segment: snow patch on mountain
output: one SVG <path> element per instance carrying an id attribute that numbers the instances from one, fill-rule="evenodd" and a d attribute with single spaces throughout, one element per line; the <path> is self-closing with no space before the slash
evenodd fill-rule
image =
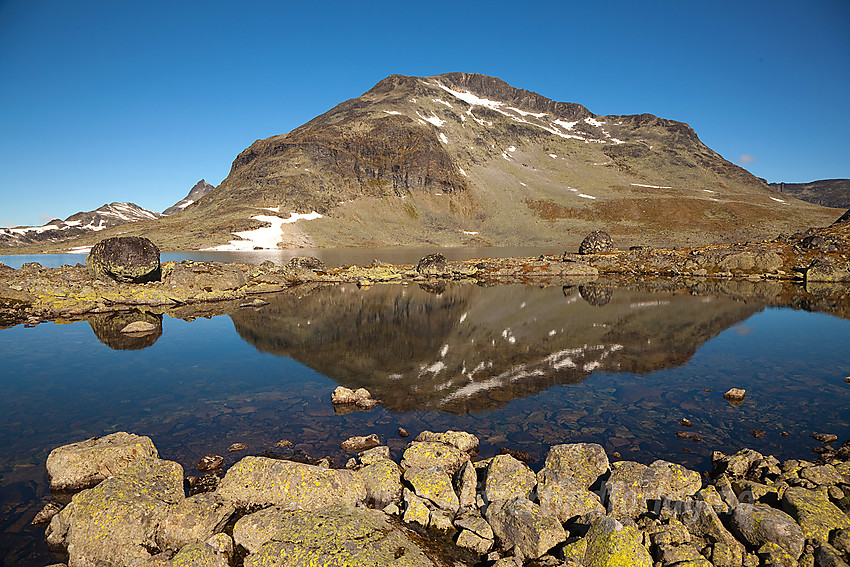
<path id="1" fill-rule="evenodd" d="M 251 230 L 231 233 L 242 240 L 231 240 L 228 244 L 202 249 L 206 251 L 246 251 L 258 249 L 276 249 L 283 236 L 283 225 L 303 220 L 315 220 L 324 216 L 312 210 L 311 213 L 303 214 L 292 212 L 289 217 L 285 219 L 277 216 L 267 215 L 255 215 L 250 219 L 268 223 L 269 226 Z"/>

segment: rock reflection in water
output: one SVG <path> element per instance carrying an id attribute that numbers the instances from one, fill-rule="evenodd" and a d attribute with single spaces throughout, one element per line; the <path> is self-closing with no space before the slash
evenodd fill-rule
<path id="1" fill-rule="evenodd" d="M 602 288 L 536 288 L 521 286 L 481 287 L 451 284 L 442 294 L 412 286 L 378 286 L 366 289 L 344 285 L 330 288 L 319 288 L 301 297 L 282 295 L 268 299 L 270 304 L 257 311 L 243 311 L 231 315 L 238 334 L 261 351 L 292 358 L 350 388 L 366 387 L 392 411 L 433 409 L 457 413 L 494 408 L 556 385 L 580 382 L 595 371 L 645 373 L 685 363 L 704 342 L 763 308 L 758 302 L 745 303 L 723 298 L 625 291 Z"/>
<path id="2" fill-rule="evenodd" d="M 140 350 L 152 346 L 162 334 L 162 315 L 138 311 L 94 315 L 87 321 L 97 338 L 104 344 L 115 350 Z M 121 332 L 128 325 L 137 322 L 149 323 L 154 326 L 153 330 L 142 332 Z"/>

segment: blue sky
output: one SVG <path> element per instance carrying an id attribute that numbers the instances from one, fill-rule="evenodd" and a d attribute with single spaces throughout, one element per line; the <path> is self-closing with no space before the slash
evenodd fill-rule
<path id="1" fill-rule="evenodd" d="M 797 182 L 850 176 L 850 1 L 816 0 L 809 2 L 717 0 L 552 2 L 264 2 L 164 2 L 0 0 L 0 226 L 35 225 L 114 201 L 131 201 L 158 212 L 182 198 L 199 178 L 220 184 L 237 154 L 255 140 L 287 132 L 346 99 L 358 96 L 389 74 L 428 75 L 457 71 L 485 73 L 559 101 L 579 102 L 597 114 L 649 113 L 689 123 L 709 147 L 770 181 Z"/>

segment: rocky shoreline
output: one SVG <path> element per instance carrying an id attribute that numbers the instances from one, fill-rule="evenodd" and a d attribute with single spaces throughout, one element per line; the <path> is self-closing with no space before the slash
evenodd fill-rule
<path id="1" fill-rule="evenodd" d="M 559 255 L 543 255 L 535 258 L 481 259 L 447 262 L 439 253 L 423 258 L 418 265 L 389 265 L 376 260 L 368 266 L 328 267 L 315 258 L 295 258 L 283 267 L 267 261 L 257 266 L 211 262 L 167 262 L 150 269 L 153 276 L 140 277 L 138 284 L 87 264 L 49 269 L 31 262 L 16 270 L 0 263 L 0 327 L 53 320 L 81 320 L 100 314 L 136 310 L 184 318 L 229 312 L 233 308 L 261 306 L 263 294 L 286 292 L 301 293 L 312 286 L 354 283 L 361 287 L 384 283 L 417 284 L 437 292 L 449 282 L 482 285 L 509 284 L 562 285 L 590 284 L 673 290 L 678 289 L 697 294 L 728 293 L 746 298 L 754 293 L 769 304 L 802 306 L 816 310 L 840 311 L 850 316 L 850 246 L 837 237 L 829 239 L 811 235 L 793 240 L 789 239 L 753 244 L 721 245 L 681 249 L 653 249 L 642 247 L 623 251 L 607 245 Z M 756 292 L 752 284 L 761 282 L 773 284 Z"/>
<path id="2" fill-rule="evenodd" d="M 535 471 L 509 453 L 477 461 L 478 438 L 468 432 L 420 432 L 395 461 L 388 448 L 369 436 L 347 440 L 351 452 L 360 450 L 343 469 L 332 469 L 326 459 L 308 463 L 248 455 L 223 472 L 221 457 L 212 454 L 197 464 L 203 476 L 186 478 L 179 463 L 161 459 L 150 438 L 121 432 L 57 448 L 46 459 L 50 486 L 68 501 L 69 490 L 77 491 L 65 506 L 53 502 L 37 520 L 49 524 L 45 533 L 50 549 L 68 555 L 67 566 L 213 566 L 378 565 L 518 567 L 522 565 L 561 567 L 632 565 L 639 566 L 842 566 L 850 556 L 850 441 L 835 449 L 835 435 L 814 436 L 823 443 L 819 461 L 781 461 L 746 448 L 730 456 L 715 451 L 713 472 L 705 477 L 678 464 L 657 460 L 648 465 L 630 461 L 611 461 L 602 446 L 586 442 L 551 446 L 542 469 Z"/>

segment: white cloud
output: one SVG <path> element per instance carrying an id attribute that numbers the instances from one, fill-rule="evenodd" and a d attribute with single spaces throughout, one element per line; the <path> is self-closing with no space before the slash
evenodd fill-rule
<path id="1" fill-rule="evenodd" d="M 749 154 L 742 154 L 738 159 L 738 164 L 741 165 L 746 165 L 756 161 L 755 157 Z"/>

